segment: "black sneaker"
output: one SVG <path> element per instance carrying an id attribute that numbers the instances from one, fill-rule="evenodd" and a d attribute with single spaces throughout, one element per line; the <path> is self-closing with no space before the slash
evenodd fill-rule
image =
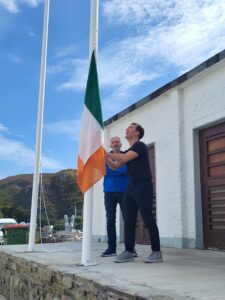
<path id="1" fill-rule="evenodd" d="M 116 251 L 114 251 L 110 249 L 106 249 L 101 255 L 101 257 L 108 257 L 117 256 Z"/>
<path id="2" fill-rule="evenodd" d="M 133 257 L 138 257 L 138 255 L 135 249 L 134 249 L 132 253 L 133 253 Z"/>

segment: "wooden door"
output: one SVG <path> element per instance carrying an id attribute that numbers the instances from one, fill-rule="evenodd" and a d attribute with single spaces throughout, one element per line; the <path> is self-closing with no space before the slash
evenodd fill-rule
<path id="1" fill-rule="evenodd" d="M 203 234 L 204 248 L 225 249 L 225 122 L 223 123 L 200 131 L 200 154 L 201 176 L 202 205 L 203 215 Z"/>
<path id="2" fill-rule="evenodd" d="M 136 238 L 135 243 L 140 244 L 150 244 L 149 236 L 148 231 L 145 226 L 139 213 L 138 214 L 136 228 Z M 148 148 L 149 159 L 151 168 L 152 175 L 153 191 L 153 213 L 156 219 L 156 198 L 155 179 L 155 155 L 154 146 L 152 146 Z"/>

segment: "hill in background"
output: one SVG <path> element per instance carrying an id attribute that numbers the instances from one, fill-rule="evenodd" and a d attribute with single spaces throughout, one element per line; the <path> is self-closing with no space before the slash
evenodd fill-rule
<path id="1" fill-rule="evenodd" d="M 42 174 L 42 179 L 40 182 L 40 194 L 42 199 L 41 220 L 41 224 L 47 224 L 46 214 L 44 207 L 44 200 L 46 206 L 47 214 L 51 224 L 55 225 L 61 222 L 62 224 L 64 215 L 67 214 L 70 218 L 71 214 L 75 214 L 75 204 L 76 206 L 77 215 L 82 216 L 83 196 L 79 190 L 75 181 L 77 170 L 68 169 L 53 174 L 47 173 Z M 30 216 L 32 192 L 33 174 L 25 174 L 4 178 L 6 179 L 0 180 L 0 217 L 8 217 L 15 218 L 19 222 L 30 222 Z M 37 223 L 39 224 L 40 214 L 40 205 L 38 205 L 38 219 Z"/>

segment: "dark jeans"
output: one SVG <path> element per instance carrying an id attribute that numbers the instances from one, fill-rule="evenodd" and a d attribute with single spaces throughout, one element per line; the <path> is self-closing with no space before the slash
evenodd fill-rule
<path id="1" fill-rule="evenodd" d="M 132 252 L 134 248 L 135 242 L 135 229 L 136 225 L 137 211 L 139 210 L 144 223 L 148 230 L 150 235 L 152 251 L 160 251 L 160 246 L 159 233 L 157 225 L 153 217 L 152 210 L 152 203 L 153 191 L 152 184 L 147 181 L 141 181 L 134 184 L 129 184 L 127 190 L 125 191 L 124 204 L 124 209 L 125 215 L 124 213 L 125 229 L 125 249 L 130 252 Z"/>
<path id="2" fill-rule="evenodd" d="M 116 210 L 117 204 L 119 204 L 121 209 L 122 214 L 123 212 L 123 205 L 124 193 L 122 192 L 105 192 L 105 206 L 106 214 L 107 228 L 108 244 L 108 248 L 112 250 L 112 251 L 116 251 Z"/>

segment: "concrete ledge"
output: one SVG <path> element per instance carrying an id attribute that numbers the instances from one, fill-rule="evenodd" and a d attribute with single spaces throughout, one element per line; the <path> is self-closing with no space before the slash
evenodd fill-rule
<path id="1" fill-rule="evenodd" d="M 44 299 L 51 300 L 64 299 L 62 300 L 71 299 L 122 299 L 126 300 L 131 299 L 146 299 L 138 296 L 133 296 L 128 293 L 118 290 L 110 286 L 105 286 L 100 284 L 96 281 L 81 277 L 75 274 L 70 274 L 53 270 L 49 267 L 33 261 L 28 261 L 25 259 L 20 257 L 16 257 L 10 254 L 5 253 L 1 253 L 0 258 L 1 271 L 0 272 L 0 289 L 6 298 L 12 300 L 24 300 L 28 299 L 31 300 Z"/>
<path id="2" fill-rule="evenodd" d="M 164 262 L 159 264 L 146 264 L 142 261 L 150 252 L 149 246 L 143 245 L 135 245 L 139 256 L 133 263 L 117 264 L 113 262 L 114 258 L 103 258 L 99 255 L 106 248 L 106 243 L 92 243 L 92 253 L 97 265 L 85 267 L 77 265 L 81 257 L 81 243 L 70 242 L 66 243 L 35 245 L 35 252 L 27 252 L 27 245 L 0 246 L 0 292 L 9 300 L 70 300 L 74 299 L 89 300 L 101 300 L 105 299 L 114 300 L 126 300 L 130 299 L 143 300 L 147 299 L 162 300 L 181 300 L 185 299 L 208 300 L 223 299 L 225 292 L 224 282 L 225 278 L 224 268 L 225 252 L 174 249 L 163 249 Z M 123 245 L 119 244 L 118 253 L 123 249 Z"/>

